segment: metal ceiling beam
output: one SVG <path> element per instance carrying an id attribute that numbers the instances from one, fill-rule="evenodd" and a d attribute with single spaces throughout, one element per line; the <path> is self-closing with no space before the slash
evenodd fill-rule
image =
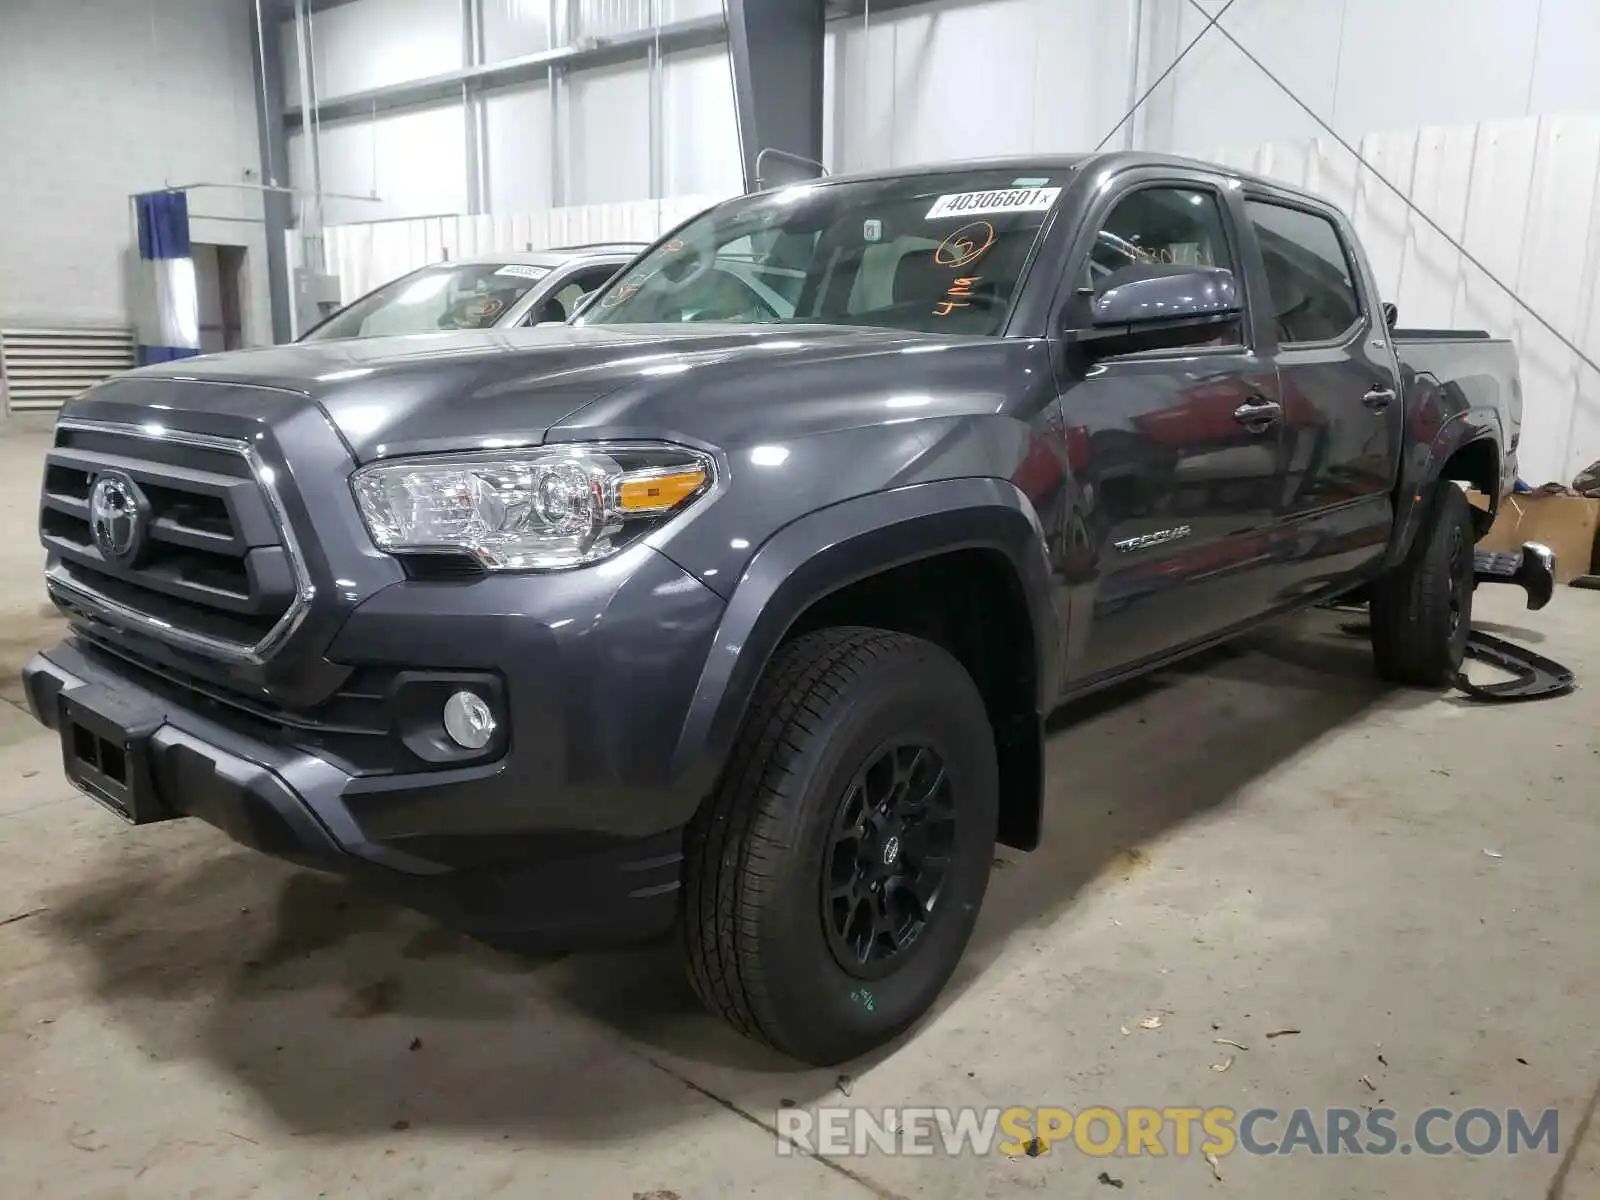
<path id="1" fill-rule="evenodd" d="M 307 0 L 307 7 L 313 14 L 354 2 L 356 0 Z M 282 21 L 294 20 L 296 8 L 296 0 L 279 0 L 279 6 Z"/>
<path id="2" fill-rule="evenodd" d="M 463 89 L 475 92 L 548 80 L 550 71 L 576 71 L 647 57 L 658 43 L 662 54 L 723 43 L 727 35 L 723 16 L 715 15 L 663 24 L 659 30 L 645 29 L 600 39 L 587 39 L 582 45 L 561 47 L 547 51 L 322 100 L 317 107 L 317 117 L 322 123 L 370 116 L 379 112 L 462 98 Z M 285 126 L 293 132 L 305 124 L 305 111 L 298 106 L 284 110 Z"/>

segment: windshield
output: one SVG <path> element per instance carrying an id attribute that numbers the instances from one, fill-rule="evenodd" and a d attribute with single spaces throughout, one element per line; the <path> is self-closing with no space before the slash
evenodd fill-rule
<path id="1" fill-rule="evenodd" d="M 493 327 L 550 269 L 535 265 L 489 263 L 446 265 L 424 268 L 396 280 L 346 307 L 301 339 L 315 341 Z"/>
<path id="2" fill-rule="evenodd" d="M 854 324 L 933 332 L 995 334 L 1002 328 L 1029 252 L 1069 172 L 1022 174 L 1013 169 L 915 175 L 857 182 L 805 184 L 724 204 L 689 223 L 613 282 L 578 320 L 578 324 L 706 322 Z"/>

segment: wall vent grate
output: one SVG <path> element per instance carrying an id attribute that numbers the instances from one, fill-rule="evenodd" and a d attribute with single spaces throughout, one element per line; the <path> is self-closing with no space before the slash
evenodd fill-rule
<path id="1" fill-rule="evenodd" d="M 7 412 L 52 411 L 94 384 L 136 365 L 134 333 L 128 328 L 87 326 L 46 328 L 0 327 L 0 391 Z"/>

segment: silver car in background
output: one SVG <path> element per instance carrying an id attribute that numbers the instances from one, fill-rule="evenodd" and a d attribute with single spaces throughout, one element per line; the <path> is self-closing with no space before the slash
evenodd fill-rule
<path id="1" fill-rule="evenodd" d="M 581 299 L 601 286 L 646 247 L 640 243 L 604 243 L 527 252 L 492 254 L 420 268 L 386 284 L 332 314 L 301 336 L 300 341 L 321 341 L 467 329 L 504 328 L 564 321 L 574 313 Z"/>

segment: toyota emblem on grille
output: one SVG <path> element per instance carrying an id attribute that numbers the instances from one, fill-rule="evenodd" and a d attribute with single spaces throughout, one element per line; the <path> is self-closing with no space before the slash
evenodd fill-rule
<path id="1" fill-rule="evenodd" d="M 142 549 L 147 504 L 137 485 L 127 475 L 113 471 L 98 475 L 89 495 L 89 519 L 91 535 L 95 545 L 105 560 L 120 565 L 130 565 Z"/>

